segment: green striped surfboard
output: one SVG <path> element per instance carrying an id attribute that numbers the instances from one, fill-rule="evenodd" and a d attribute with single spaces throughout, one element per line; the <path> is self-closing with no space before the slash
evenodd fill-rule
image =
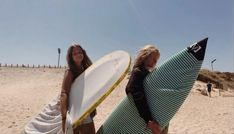
<path id="1" fill-rule="evenodd" d="M 181 106 L 188 95 L 196 79 L 202 64 L 205 54 L 206 46 L 208 38 L 202 40 L 193 44 L 185 49 L 179 52 L 172 56 L 160 65 L 153 71 L 148 75 L 144 81 L 144 86 L 147 99 L 153 118 L 157 121 L 162 129 L 166 126 Z M 100 134 L 146 134 L 151 133 L 150 130 L 146 129 L 146 125 L 144 121 L 140 116 L 136 108 L 131 95 L 126 96 L 107 118 L 104 123 L 99 129 L 97 133 Z"/>

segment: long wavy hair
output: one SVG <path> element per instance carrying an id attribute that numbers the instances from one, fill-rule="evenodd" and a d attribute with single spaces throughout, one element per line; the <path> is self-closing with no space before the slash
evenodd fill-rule
<path id="1" fill-rule="evenodd" d="M 74 79 L 79 75 L 91 65 L 92 65 L 92 63 L 86 52 L 81 46 L 82 45 L 77 44 L 73 44 L 68 48 L 67 52 L 67 56 L 66 57 L 69 70 L 73 73 L 74 76 L 73 77 Z M 83 59 L 81 63 L 81 67 L 77 67 L 72 57 L 72 53 L 74 48 L 80 48 L 82 50 L 83 54 Z"/>
<path id="2" fill-rule="evenodd" d="M 149 56 L 150 55 L 154 52 L 156 53 L 158 59 L 160 57 L 160 53 L 158 49 L 152 45 L 149 44 L 145 46 L 138 51 L 135 61 L 133 68 L 142 66 L 144 63 L 144 62 Z"/>

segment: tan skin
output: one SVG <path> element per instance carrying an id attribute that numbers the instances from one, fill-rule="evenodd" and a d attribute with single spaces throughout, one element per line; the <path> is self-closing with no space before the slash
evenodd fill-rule
<path id="1" fill-rule="evenodd" d="M 64 133 L 65 131 L 65 126 L 67 110 L 68 99 L 68 95 L 69 95 L 72 83 L 72 73 L 70 71 L 66 71 L 64 77 L 62 86 L 61 101 L 61 105 L 62 123 L 62 127 Z M 74 134 L 80 133 L 83 134 L 95 134 L 95 130 L 94 123 L 92 122 L 90 123 L 81 125 L 74 129 Z M 72 58 L 75 63 L 78 69 L 80 67 L 84 57 L 83 53 L 81 49 L 82 48 L 76 47 L 72 50 Z"/>
<path id="2" fill-rule="evenodd" d="M 144 62 L 144 67 L 148 70 L 149 70 L 155 67 L 156 64 L 159 58 L 159 57 L 156 52 L 154 52 L 152 53 L 148 56 Z M 154 121 L 149 121 L 147 124 L 147 128 L 151 130 L 152 132 L 152 134 L 161 134 L 161 130 L 158 124 Z"/>

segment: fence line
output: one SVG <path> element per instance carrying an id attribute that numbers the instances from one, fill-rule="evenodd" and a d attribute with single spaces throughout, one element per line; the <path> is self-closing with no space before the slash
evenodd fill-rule
<path id="1" fill-rule="evenodd" d="M 28 65 L 22 64 L 18 65 L 20 64 L 14 64 L 16 65 L 12 64 L 9 64 L 5 63 L 4 65 L 0 63 L 0 67 L 4 67 L 17 68 L 21 68 L 19 67 L 24 68 L 67 68 L 67 66 L 59 66 L 59 67 L 55 65 L 43 65 L 37 64 L 39 65 L 33 65 L 35 64 L 31 65 L 27 64 Z"/>

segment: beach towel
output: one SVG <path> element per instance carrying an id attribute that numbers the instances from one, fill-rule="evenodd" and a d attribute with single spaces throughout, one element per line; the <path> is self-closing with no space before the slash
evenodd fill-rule
<path id="1" fill-rule="evenodd" d="M 62 127 L 62 116 L 61 116 L 59 100 L 60 100 L 60 95 L 57 96 L 57 97 L 52 100 L 49 104 L 45 105 L 42 111 L 25 126 L 23 134 L 63 134 Z"/>

